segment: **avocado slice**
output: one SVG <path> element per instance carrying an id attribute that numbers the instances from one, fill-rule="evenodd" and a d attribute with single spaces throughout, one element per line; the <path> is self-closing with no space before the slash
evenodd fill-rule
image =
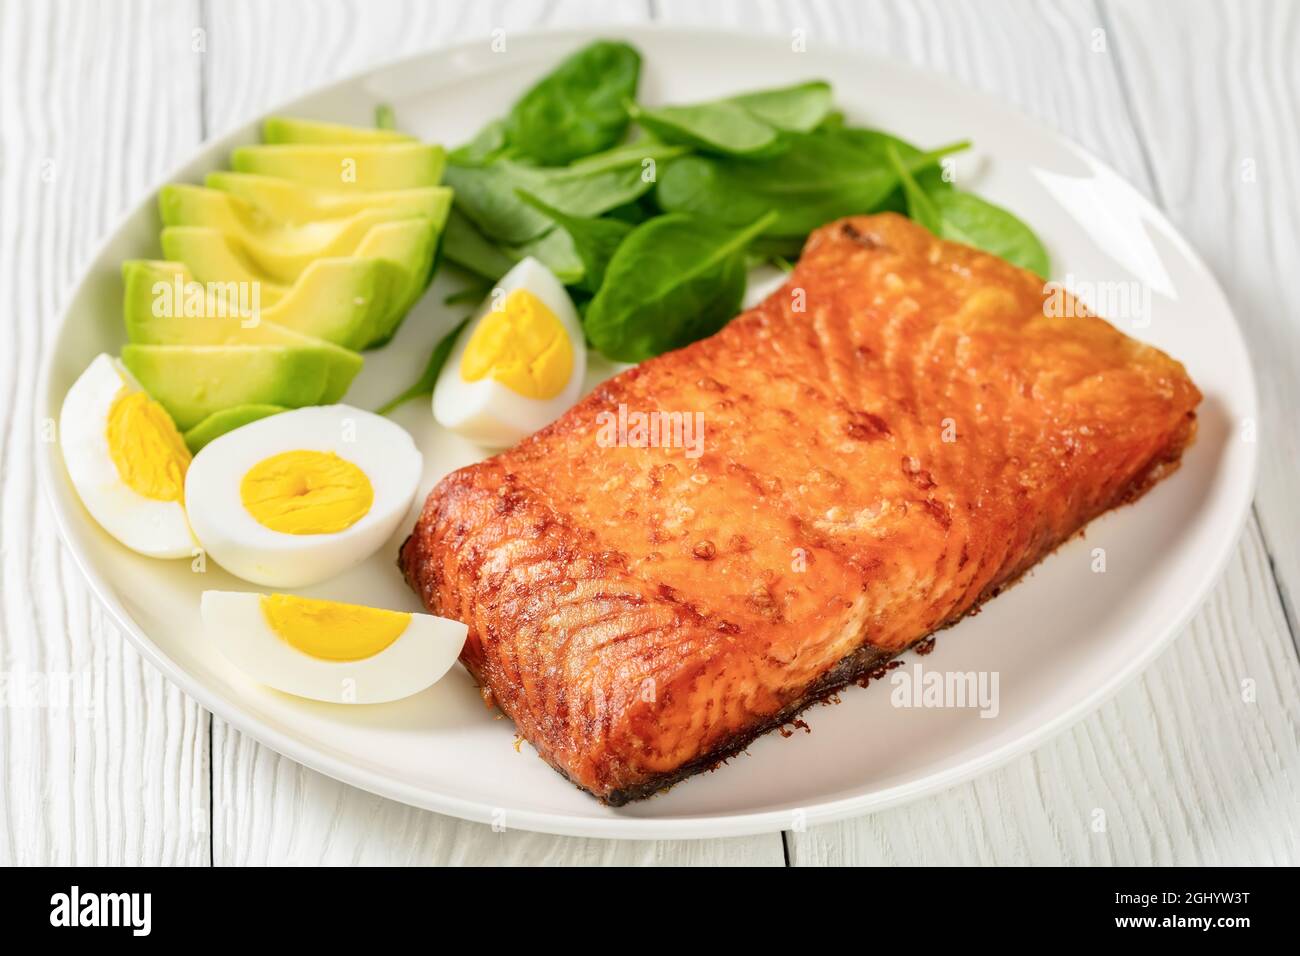
<path id="1" fill-rule="evenodd" d="M 252 285 L 257 278 L 211 279 L 194 289 L 195 278 L 182 263 L 161 263 L 149 260 L 130 260 L 122 266 L 126 290 L 124 308 L 128 329 L 150 317 L 173 316 L 187 322 L 202 322 L 231 315 L 247 326 L 266 322 L 351 349 L 363 349 L 383 334 L 390 308 L 405 288 L 406 276 L 402 268 L 386 259 L 317 259 L 272 306 L 260 305 L 256 316 L 242 315 L 240 306 L 251 307 L 254 288 L 260 299 L 260 287 Z"/>
<path id="2" fill-rule="evenodd" d="M 257 281 L 260 286 L 260 304 L 264 307 L 272 306 L 283 299 L 291 286 L 279 282 L 261 270 L 255 261 L 251 259 L 238 241 L 210 227 L 176 226 L 164 228 L 160 236 L 163 253 L 167 260 L 184 265 L 193 279 L 201 283 L 234 281 L 243 282 Z"/>
<path id="3" fill-rule="evenodd" d="M 383 260 L 401 273 L 390 270 L 390 298 L 382 305 L 375 303 L 380 318 L 375 324 L 375 337 L 382 338 L 396 326 L 423 292 L 430 277 L 439 235 L 432 222 L 420 217 L 373 225 L 349 258 Z M 262 306 L 272 306 L 281 301 L 293 287 L 279 282 L 261 266 L 262 261 L 273 256 L 262 243 L 246 245 L 234 238 L 208 227 L 179 226 L 164 228 L 161 238 L 164 255 L 170 260 L 184 263 L 198 282 L 221 282 L 231 280 L 260 283 Z M 324 262 L 337 263 L 348 259 L 321 259 L 308 266 L 308 272 L 335 271 L 338 265 L 324 266 Z"/>
<path id="4" fill-rule="evenodd" d="M 189 275 L 180 264 L 152 261 L 128 261 L 123 268 L 126 290 L 124 314 L 128 340 L 134 344 L 157 345 L 282 345 L 321 348 L 331 355 L 328 391 L 344 393 L 363 365 L 363 357 L 356 352 L 315 337 L 296 332 L 263 319 L 255 325 L 246 327 L 237 315 L 213 316 L 201 319 L 175 314 L 153 315 L 153 284 L 158 281 L 173 281 L 173 274 L 180 274 L 183 282 L 189 280 Z"/>
<path id="5" fill-rule="evenodd" d="M 356 251 L 357 257 L 376 258 L 393 263 L 402 270 L 404 281 L 395 289 L 394 298 L 372 341 L 372 346 L 386 342 L 396 330 L 407 313 L 421 297 L 431 280 L 442 233 L 429 221 L 421 219 L 382 224 L 373 227 Z"/>
<path id="6" fill-rule="evenodd" d="M 258 284 L 261 307 L 273 322 L 337 342 L 351 348 L 366 348 L 390 326 L 392 313 L 409 298 L 411 282 L 407 261 L 394 258 L 400 250 L 367 249 L 365 240 L 355 256 L 322 258 L 311 261 L 291 284 L 283 284 L 260 267 L 260 249 L 249 250 L 237 240 L 207 227 L 166 227 L 160 236 L 165 257 L 185 265 L 196 282 L 222 284 L 232 282 Z M 424 219 L 412 219 L 382 226 L 401 226 L 410 250 L 403 253 L 407 259 L 421 252 L 419 236 L 430 228 Z"/>
<path id="7" fill-rule="evenodd" d="M 315 346 L 253 345 L 193 346 L 185 345 L 129 345 L 123 347 L 121 360 L 149 394 L 165 408 L 182 431 L 191 429 L 213 413 L 239 405 L 264 404 L 295 407 L 336 402 L 342 397 L 330 377 L 334 356 L 329 350 Z"/>
<path id="8" fill-rule="evenodd" d="M 400 210 L 396 207 L 363 209 L 347 217 L 288 225 L 273 221 L 242 200 L 219 191 L 185 184 L 170 184 L 160 192 L 160 209 L 165 226 L 200 226 L 217 230 L 238 241 L 250 260 L 274 282 L 290 284 L 314 261 L 322 258 L 353 256 L 374 225 L 414 218 L 428 222 L 423 216 L 407 215 L 410 209 Z"/>
<path id="9" fill-rule="evenodd" d="M 394 219 L 420 214 L 432 220 L 441 228 L 446 221 L 453 194 L 449 186 L 436 186 L 362 193 L 318 188 L 278 177 L 226 171 L 214 171 L 206 176 L 204 185 L 235 197 L 276 223 L 288 225 L 345 217 L 370 209 L 392 209 Z"/>
<path id="10" fill-rule="evenodd" d="M 276 176 L 319 187 L 349 191 L 389 190 L 424 187 L 439 185 L 445 162 L 445 151 L 441 146 L 412 142 L 392 143 L 312 144 L 268 144 L 239 147 L 232 154 L 231 165 L 235 171 Z"/>
<path id="11" fill-rule="evenodd" d="M 414 138 L 394 130 L 369 127 L 358 127 L 328 122 L 280 116 L 266 118 L 262 126 L 262 141 L 268 144 L 321 144 L 411 142 Z"/>
<path id="12" fill-rule="evenodd" d="M 276 405 L 248 404 L 233 407 L 212 413 L 182 435 L 190 451 L 195 454 L 207 444 L 230 431 L 252 422 L 288 410 L 284 407 Z"/>

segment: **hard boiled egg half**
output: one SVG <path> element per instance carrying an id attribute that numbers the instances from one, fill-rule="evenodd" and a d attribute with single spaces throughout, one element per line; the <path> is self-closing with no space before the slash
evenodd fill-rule
<path id="1" fill-rule="evenodd" d="M 378 703 L 400 699 L 423 690 L 441 678 L 458 658 L 468 632 L 465 624 L 425 614 L 407 613 L 282 594 L 204 591 L 200 608 L 205 632 L 231 662 L 259 682 L 296 696 L 336 703 Z"/>
<path id="2" fill-rule="evenodd" d="M 185 476 L 192 459 L 184 441 L 167 412 L 142 389 L 118 361 L 105 353 L 96 357 L 67 393 L 60 413 L 59 434 L 64 460 L 73 484 L 85 507 L 103 528 L 129 548 L 153 558 L 193 557 L 196 546 L 187 518 L 184 500 Z"/>
<path id="3" fill-rule="evenodd" d="M 388 540 L 407 513 L 420 481 L 423 459 L 406 430 L 377 415 L 344 404 L 302 408 L 255 421 L 223 435 L 205 446 L 193 459 L 184 485 L 192 529 L 204 551 L 225 569 L 247 581 L 273 587 L 301 587 L 329 579 L 366 559 Z"/>
<path id="4" fill-rule="evenodd" d="M 553 421 L 579 399 L 586 370 L 586 347 L 578 313 L 562 283 L 541 263 L 530 257 L 519 262 L 499 282 L 459 336 L 437 382 L 433 397 L 433 413 L 439 424 L 487 447 L 509 446 Z"/>

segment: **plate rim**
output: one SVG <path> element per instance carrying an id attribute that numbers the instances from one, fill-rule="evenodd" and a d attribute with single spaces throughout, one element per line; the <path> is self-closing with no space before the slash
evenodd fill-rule
<path id="1" fill-rule="evenodd" d="M 60 538 L 96 598 L 143 657 L 207 711 L 280 754 L 340 782 L 407 805 L 474 822 L 494 823 L 494 808 L 474 800 L 433 792 L 337 758 L 263 723 L 206 686 L 163 652 L 131 615 L 73 537 L 72 516 L 60 506 L 54 463 L 58 441 L 51 441 L 37 457 L 37 476 Z M 1258 445 L 1249 445 L 1230 533 L 1186 593 L 1194 595 L 1126 665 L 1074 704 L 1023 735 L 919 780 L 801 808 L 807 826 L 819 826 L 888 809 L 955 787 L 1039 747 L 1083 719 L 1135 679 L 1173 642 L 1203 605 L 1236 550 L 1252 508 L 1258 472 Z M 241 129 L 307 101 L 436 54 L 473 50 L 484 42 L 480 39 L 429 46 L 364 68 L 293 95 L 202 140 L 117 217 L 79 269 L 76 280 L 66 290 L 41 365 L 37 386 L 37 421 L 59 419 L 50 391 L 56 356 L 68 324 L 71 308 L 93 276 L 93 269 L 141 207 L 154 199 L 163 185 L 176 180 L 190 164 Z M 574 816 L 563 812 L 505 808 L 508 828 L 564 836 L 644 840 L 737 837 L 774 833 L 793 828 L 791 809 L 662 818 Z M 938 82 L 954 97 L 972 98 L 999 109 L 1012 111 L 1041 135 L 1078 154 L 1127 185 L 1144 212 L 1168 227 L 1168 235 L 1216 292 L 1243 352 L 1247 390 L 1242 400 L 1256 422 L 1259 416 L 1258 386 L 1248 342 L 1216 275 L 1169 217 L 1110 164 L 1064 134 L 997 95 L 969 87 L 954 76 L 896 58 L 820 40 L 817 45 L 831 53 L 863 60 Z M 546 27 L 512 32 L 514 41 L 547 40 L 634 39 L 637 34 L 674 35 L 756 45 L 783 45 L 781 35 L 746 29 L 726 29 L 657 23 L 623 24 L 613 22 L 589 27 Z"/>

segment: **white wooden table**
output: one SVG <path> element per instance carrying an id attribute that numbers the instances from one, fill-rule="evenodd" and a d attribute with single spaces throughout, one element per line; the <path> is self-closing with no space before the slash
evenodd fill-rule
<path id="1" fill-rule="evenodd" d="M 1300 576 L 1300 318 L 1286 285 L 1300 273 L 1300 7 L 1286 0 L 1122 2 L 707 2 L 696 0 L 258 3 L 254 0 L 125 0 L 101 4 L 0 0 L 0 321 L 8 331 L 0 341 L 0 675 L 69 674 L 90 686 L 90 708 L 42 707 L 10 692 L 0 704 L 0 864 L 489 863 L 937 864 L 1300 863 L 1300 667 L 1296 645 Z M 1251 344 L 1262 391 L 1261 474 L 1254 511 L 1224 577 L 1184 635 L 1138 680 L 1078 726 L 1001 770 L 905 808 L 800 833 L 696 842 L 614 842 L 503 832 L 409 808 L 335 782 L 283 758 L 205 712 L 140 659 L 95 604 L 58 539 L 34 478 L 34 381 L 66 292 L 116 218 L 204 139 L 315 85 L 402 54 L 504 30 L 649 20 L 805 35 L 921 63 L 1005 99 L 1107 159 L 1183 228 L 1224 285 Z"/>

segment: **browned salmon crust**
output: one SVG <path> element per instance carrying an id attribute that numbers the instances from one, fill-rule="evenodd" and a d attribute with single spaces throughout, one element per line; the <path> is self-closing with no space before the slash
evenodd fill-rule
<path id="1" fill-rule="evenodd" d="M 905 218 L 886 214 L 842 220 L 814 232 L 786 285 L 711 338 L 645 363 L 611 379 L 549 427 L 501 455 L 451 474 L 433 490 L 399 560 L 407 579 L 431 611 L 469 624 L 463 662 L 541 755 L 574 783 L 613 805 L 644 797 L 741 749 L 750 740 L 978 606 L 1098 515 L 1139 495 L 1174 468 L 1194 435 L 1199 392 L 1177 361 L 1120 333 L 1032 275 L 976 250 L 937 239 Z M 609 418 L 624 412 L 703 414 L 701 447 L 639 447 L 635 430 L 611 447 Z"/>

